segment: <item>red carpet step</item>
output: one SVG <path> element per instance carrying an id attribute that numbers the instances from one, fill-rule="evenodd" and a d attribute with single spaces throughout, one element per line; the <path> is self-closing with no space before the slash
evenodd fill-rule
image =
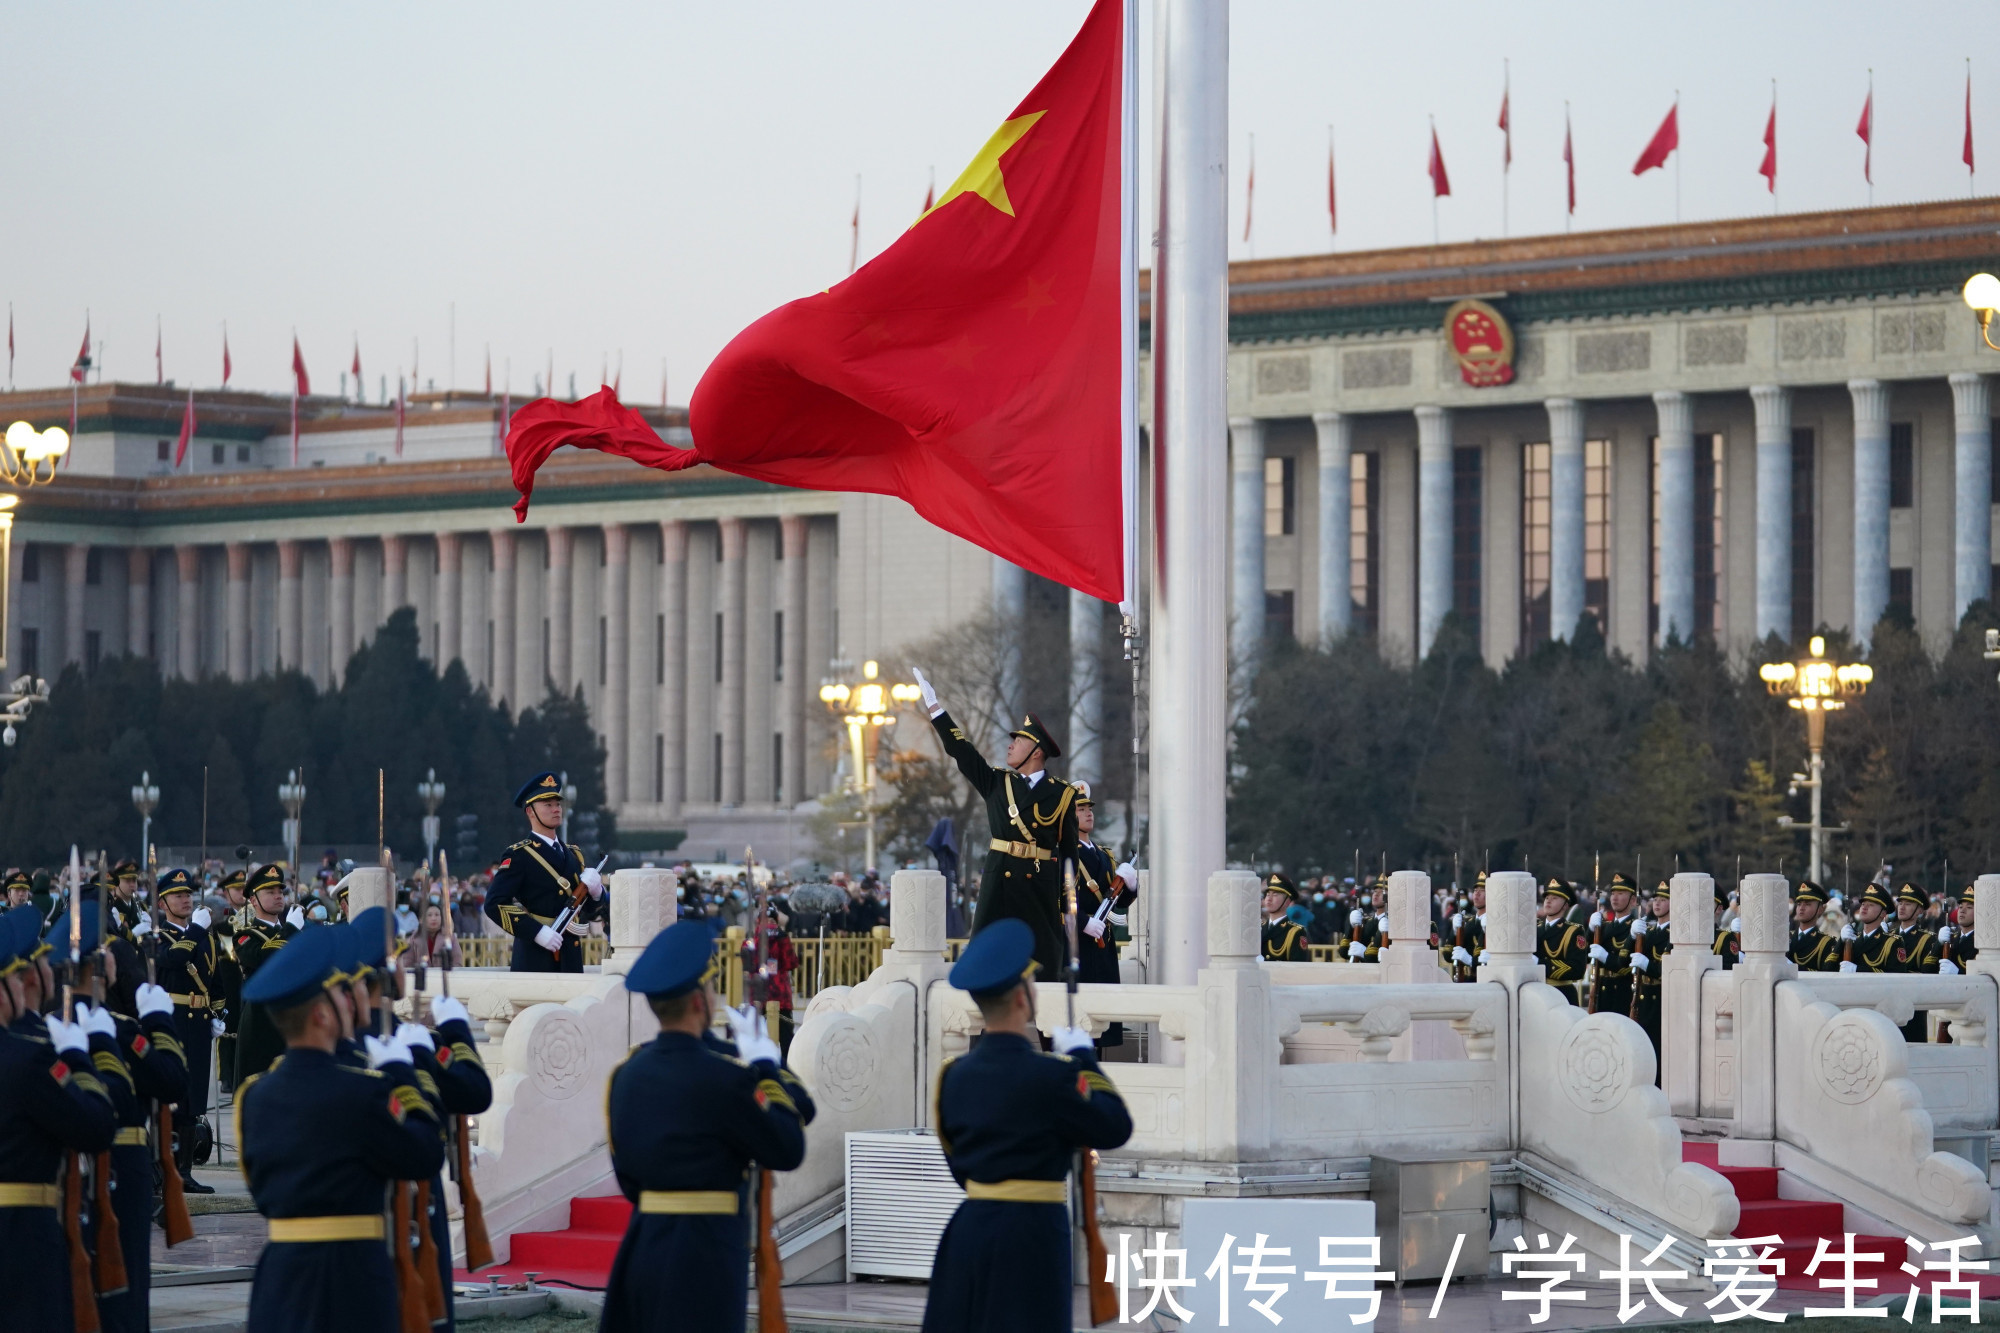
<path id="1" fill-rule="evenodd" d="M 1741 1217 L 1734 1233 L 1740 1237 L 1779 1235 L 1784 1240 L 1774 1254 L 1785 1262 L 1776 1285 L 1782 1289 L 1825 1291 L 1830 1298 L 1839 1298 L 1840 1290 L 1821 1288 L 1821 1279 L 1846 1279 L 1845 1265 L 1828 1259 L 1813 1275 L 1805 1272 L 1817 1252 L 1819 1239 L 1828 1239 L 1830 1254 L 1844 1252 L 1844 1208 L 1841 1204 L 1779 1198 L 1779 1169 L 1767 1167 L 1721 1166 L 1716 1143 L 1683 1143 L 1683 1160 L 1709 1166 L 1729 1181 L 1740 1203 Z M 1882 1261 L 1856 1263 L 1854 1277 L 1875 1279 L 1877 1286 L 1863 1289 L 1857 1300 L 1907 1290 L 1908 1278 L 1900 1269 L 1908 1250 L 1901 1236 L 1856 1235 L 1856 1252 L 1883 1254 Z"/>
<path id="2" fill-rule="evenodd" d="M 471 1274 L 458 1269 L 454 1276 L 460 1282 L 480 1282 L 492 1278 L 503 1286 L 524 1281 L 528 1272 L 535 1272 L 538 1283 L 594 1290 L 604 1290 L 633 1207 L 622 1195 L 572 1198 L 568 1228 L 556 1231 L 514 1233 L 510 1260 Z"/>

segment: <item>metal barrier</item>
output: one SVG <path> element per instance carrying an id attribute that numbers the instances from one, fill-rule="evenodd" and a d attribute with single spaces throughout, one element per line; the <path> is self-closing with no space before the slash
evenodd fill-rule
<path id="1" fill-rule="evenodd" d="M 505 936 L 461 936 L 455 938 L 459 955 L 458 966 L 506 969 L 511 964 L 512 938 Z M 602 965 L 609 941 L 601 935 L 582 936 L 580 941 L 585 965 Z"/>

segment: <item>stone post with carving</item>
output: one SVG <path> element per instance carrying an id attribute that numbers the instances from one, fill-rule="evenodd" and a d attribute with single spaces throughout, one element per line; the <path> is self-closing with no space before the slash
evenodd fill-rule
<path id="1" fill-rule="evenodd" d="M 917 965 L 929 962 L 942 962 L 947 940 L 946 887 L 943 875 L 935 870 L 908 869 L 894 872 L 891 878 L 890 947 L 884 952 L 883 965 Z"/>
<path id="2" fill-rule="evenodd" d="M 1384 984 L 1418 984 L 1449 983 L 1450 977 L 1438 963 L 1437 953 L 1430 945 L 1431 917 L 1431 881 L 1427 873 L 1415 871 L 1392 872 L 1388 892 L 1388 943 L 1378 951 L 1379 979 Z M 1448 1025 L 1434 1020 L 1420 1020 L 1395 1039 L 1389 1058 L 1393 1060 L 1463 1058 L 1463 1047 Z"/>
<path id="3" fill-rule="evenodd" d="M 1672 949 L 1662 962 L 1661 1051 L 1661 1084 L 1674 1115 L 1695 1116 L 1700 1114 L 1701 1012 L 1702 973 L 1721 967 L 1721 961 L 1713 952 L 1715 934 L 1714 879 L 1709 875 L 1686 871 L 1672 877 L 1670 926 Z"/>
<path id="4" fill-rule="evenodd" d="M 1788 879 L 1776 874 L 1745 875 L 1738 909 L 1742 924 L 1742 957 L 1734 971 L 1736 994 L 1734 1014 L 1737 1080 L 1734 1138 L 1770 1139 L 1775 1137 L 1776 1024 L 1775 989 L 1780 982 L 1797 978 L 1797 966 L 1787 957 L 1790 941 L 1790 896 Z"/>
<path id="5" fill-rule="evenodd" d="M 389 870 L 379 867 L 359 867 L 352 871 L 335 886 L 336 894 L 342 886 L 348 890 L 346 904 L 347 919 L 351 921 L 370 907 L 379 906 L 393 912 L 393 876 Z"/>
<path id="6" fill-rule="evenodd" d="M 1977 955 L 1967 971 L 2000 977 L 2000 874 L 1986 874 L 1976 877 L 1974 885 L 1975 922 L 1974 932 Z"/>
<path id="7" fill-rule="evenodd" d="M 1272 1104 L 1282 1040 L 1272 1021 L 1269 974 L 1260 966 L 1259 877 L 1245 872 L 1218 872 L 1208 879 L 1206 940 L 1209 963 L 1197 976 L 1199 1027 L 1186 1045 L 1187 1077 L 1194 1123 L 1190 1137 L 1201 1160 L 1250 1161 L 1267 1156 L 1272 1139 Z"/>
<path id="8" fill-rule="evenodd" d="M 1485 919 L 1486 961 L 1477 965 L 1476 976 L 1479 983 L 1498 982 L 1508 990 L 1508 1050 L 1520 1052 L 1520 990 L 1525 984 L 1545 982 L 1545 970 L 1537 958 L 1537 882 L 1531 873 L 1519 871 L 1490 872 L 1487 881 L 1487 911 Z M 1510 1082 L 1507 1115 L 1513 1140 L 1519 1142 L 1520 1062 L 1518 1055 L 1510 1062 Z"/>
<path id="9" fill-rule="evenodd" d="M 615 870 L 608 883 L 611 896 L 609 950 L 602 967 L 604 974 L 626 975 L 653 938 L 676 921 L 678 910 L 678 879 L 672 870 L 649 868 Z"/>

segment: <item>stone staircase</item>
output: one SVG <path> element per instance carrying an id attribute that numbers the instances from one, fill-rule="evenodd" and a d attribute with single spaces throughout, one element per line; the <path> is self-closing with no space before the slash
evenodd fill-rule
<path id="1" fill-rule="evenodd" d="M 509 1261 L 486 1268 L 474 1275 L 459 1269 L 454 1276 L 463 1283 L 495 1279 L 503 1285 L 520 1282 L 532 1271 L 538 1283 L 598 1291 L 605 1288 L 633 1207 L 622 1195 L 571 1198 L 569 1208 L 569 1226 L 559 1231 L 516 1232 L 511 1239 L 512 1253 Z"/>
<path id="2" fill-rule="evenodd" d="M 1845 1278 L 1845 1266 L 1830 1259 L 1815 1273 L 1807 1274 L 1821 1239 L 1827 1240 L 1830 1256 L 1846 1251 L 1843 1204 L 1780 1198 L 1780 1169 L 1773 1167 L 1721 1165 L 1717 1143 L 1684 1143 L 1683 1160 L 1708 1166 L 1728 1180 L 1738 1199 L 1741 1213 L 1734 1235 L 1744 1238 L 1776 1235 L 1783 1238 L 1774 1255 L 1784 1261 L 1778 1288 L 1819 1291 L 1822 1278 Z M 1863 1291 L 1879 1295 L 1905 1287 L 1900 1266 L 1907 1255 L 1904 1239 L 1896 1236 L 1856 1234 L 1855 1252 L 1883 1254 L 1882 1261 L 1856 1263 L 1853 1275 L 1858 1279 L 1875 1279 L 1877 1286 Z"/>

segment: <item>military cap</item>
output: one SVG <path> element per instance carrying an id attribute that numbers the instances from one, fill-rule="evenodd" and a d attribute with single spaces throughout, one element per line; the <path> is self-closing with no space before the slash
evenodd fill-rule
<path id="1" fill-rule="evenodd" d="M 517 792 L 513 804 L 522 809 L 537 801 L 563 798 L 559 775 L 551 771 L 544 771 L 529 779 Z"/>
<path id="2" fill-rule="evenodd" d="M 303 930 L 269 957 L 244 984 L 242 996 L 246 1002 L 263 1004 L 274 1010 L 293 1008 L 323 993 L 335 969 L 336 953 L 341 945 L 334 927 Z"/>
<path id="3" fill-rule="evenodd" d="M 113 878 L 120 880 L 128 878 L 138 878 L 140 871 L 138 864 L 133 858 L 126 858 L 116 863 L 111 872 Z"/>
<path id="4" fill-rule="evenodd" d="M 1094 805 L 1090 784 L 1087 780 L 1076 780 L 1071 784 L 1075 791 L 1074 805 L 1079 808 Z"/>
<path id="5" fill-rule="evenodd" d="M 233 889 L 244 892 L 248 877 L 244 869 L 239 868 L 231 870 L 223 876 L 219 886 L 224 892 Z"/>
<path id="6" fill-rule="evenodd" d="M 1720 906 L 1728 905 L 1729 897 L 1729 892 L 1722 880 L 1712 878 L 1712 894 L 1715 905 Z"/>
<path id="7" fill-rule="evenodd" d="M 42 918 L 33 904 L 22 904 L 7 915 L 16 933 L 15 945 L 18 959 L 25 964 L 45 956 L 51 951 L 51 946 L 41 938 Z M 60 919 L 68 920 L 65 913 Z"/>
<path id="8" fill-rule="evenodd" d="M 1912 883 L 1906 881 L 1896 890 L 1895 897 L 1896 902 L 1909 902 L 1920 908 L 1929 906 L 1929 898 L 1922 889 Z"/>
<path id="9" fill-rule="evenodd" d="M 358 949 L 357 965 L 362 969 L 370 969 L 382 966 L 388 955 L 388 947 L 385 938 L 385 909 L 378 905 L 366 909 L 354 917 L 347 925 L 354 932 Z"/>
<path id="10" fill-rule="evenodd" d="M 17 887 L 33 891 L 33 883 L 29 876 L 23 871 L 16 869 L 6 875 L 4 883 L 0 883 L 0 892 L 9 891 Z"/>
<path id="11" fill-rule="evenodd" d="M 0 978 L 11 974 L 26 965 L 22 956 L 24 942 L 39 935 L 40 918 L 31 906 L 23 906 L 33 919 L 26 922 L 29 931 L 25 935 L 20 928 L 25 919 L 19 916 L 21 909 L 0 915 Z"/>
<path id="12" fill-rule="evenodd" d="M 1279 872 L 1273 872 L 1265 878 L 1264 892 L 1279 892 L 1285 894 L 1296 902 L 1304 902 L 1304 896 L 1298 887 L 1290 878 Z"/>
<path id="13" fill-rule="evenodd" d="M 1474 882 L 1476 887 L 1483 887 L 1487 884 L 1488 878 L 1488 872 L 1483 869 L 1478 872 Z"/>
<path id="14" fill-rule="evenodd" d="M 1024 720 L 1020 727 L 1011 732 L 1009 736 L 1029 739 L 1039 748 L 1047 759 L 1061 758 L 1063 751 L 1046 728 L 1033 713 L 1025 714 Z"/>
<path id="15" fill-rule="evenodd" d="M 162 897 L 170 893 L 194 893 L 193 878 L 187 870 L 179 868 L 173 868 L 161 874 L 156 883 L 156 895 Z"/>
<path id="16" fill-rule="evenodd" d="M 1632 880 L 1621 872 L 1613 872 L 1607 887 L 1607 891 L 1622 891 L 1637 894 L 1637 886 Z"/>
<path id="17" fill-rule="evenodd" d="M 1874 881 L 1869 881 L 1855 898 L 1856 907 L 1863 903 L 1873 902 L 1885 912 L 1894 912 L 1894 903 L 1886 887 Z"/>
<path id="18" fill-rule="evenodd" d="M 713 935 L 702 921 L 685 918 L 655 936 L 624 979 L 627 990 L 652 998 L 672 999 L 692 991 L 705 982 L 718 966 Z"/>
<path id="19" fill-rule="evenodd" d="M 250 875 L 247 882 L 248 892 L 252 894 L 268 889 L 284 890 L 285 886 L 284 867 L 283 863 L 273 862 L 258 866 Z"/>
<path id="20" fill-rule="evenodd" d="M 1823 887 L 1817 883 L 1809 880 L 1804 880 L 1798 884 L 1793 895 L 1794 901 L 1804 901 L 1823 905 L 1828 899 Z"/>
<path id="21" fill-rule="evenodd" d="M 363 941 L 351 922 L 334 922 L 325 927 L 334 939 L 334 946 L 330 960 L 330 969 L 325 984 L 330 986 L 358 979 L 363 974 Z"/>
<path id="22" fill-rule="evenodd" d="M 964 948 L 948 977 L 951 986 L 968 992 L 977 999 L 1001 994 L 1031 977 L 1036 967 L 1033 932 L 1025 922 L 1017 918 L 1002 918 L 973 936 Z"/>
<path id="23" fill-rule="evenodd" d="M 80 928 L 79 956 L 88 958 L 95 951 L 98 939 L 99 904 L 93 899 L 80 900 L 78 912 Z M 51 922 L 42 938 L 42 943 L 52 952 L 67 955 L 69 946 L 70 918 L 68 912 L 60 914 Z"/>
<path id="24" fill-rule="evenodd" d="M 1543 886 L 1541 895 L 1545 898 L 1551 894 L 1559 895 L 1567 902 L 1573 904 L 1576 900 L 1576 892 L 1574 887 L 1559 877 L 1551 876 Z"/>

